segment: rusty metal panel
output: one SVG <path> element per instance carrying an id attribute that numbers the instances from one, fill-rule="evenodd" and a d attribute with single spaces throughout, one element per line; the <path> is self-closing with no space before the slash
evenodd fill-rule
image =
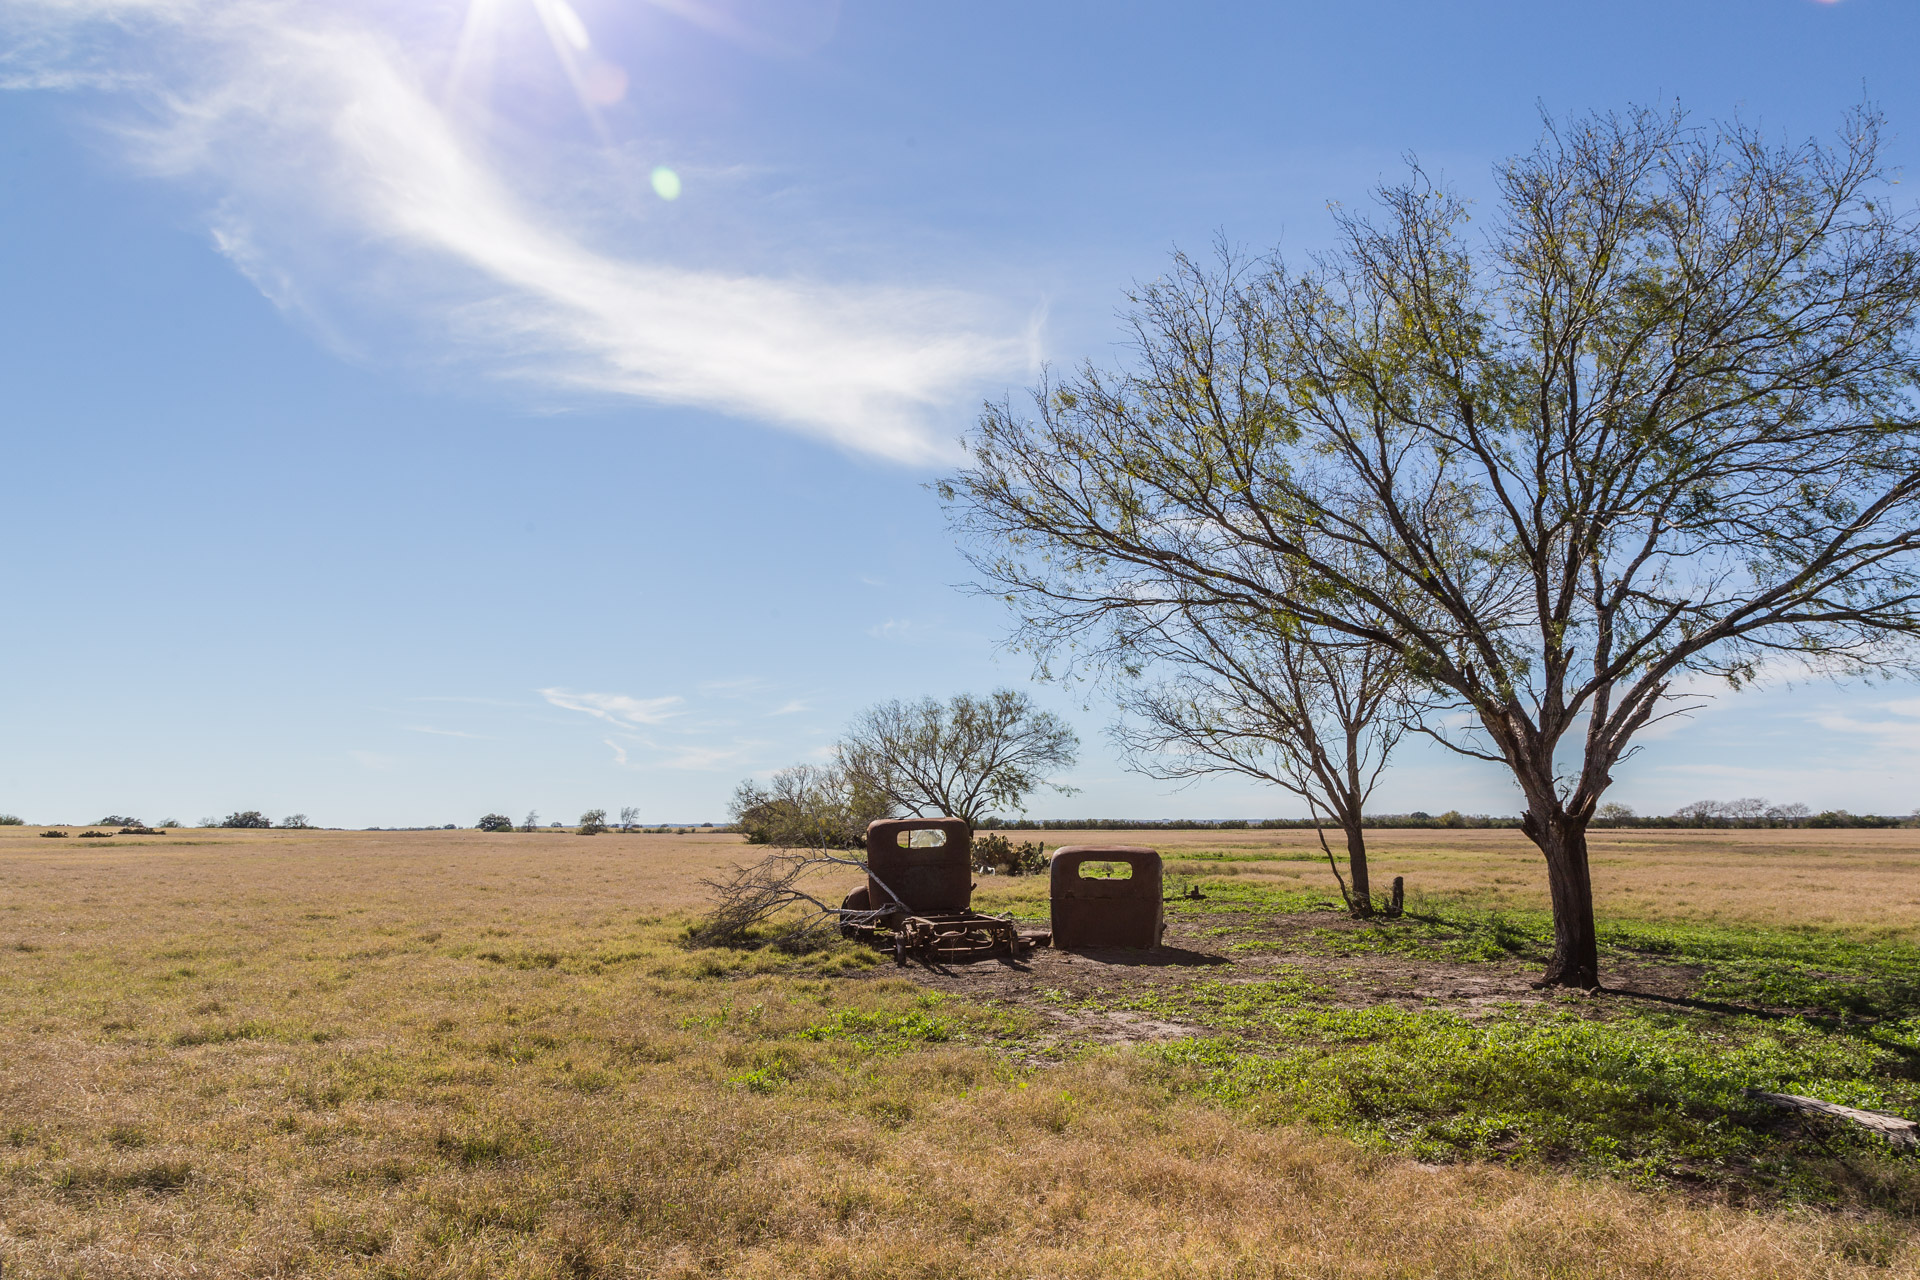
<path id="1" fill-rule="evenodd" d="M 897 898 L 913 913 L 959 912 L 970 909 L 972 887 L 971 828 L 964 819 L 945 817 L 874 821 L 866 832 L 870 900 L 877 908 Z M 902 842 L 911 832 L 939 830 L 946 834 L 945 845 L 913 848 Z"/>
<path id="2" fill-rule="evenodd" d="M 1163 862 L 1156 850 L 1139 846 L 1064 846 L 1051 856 L 1051 886 L 1052 946 L 1067 949 L 1108 948 L 1152 948 L 1159 945 L 1163 924 Z M 1081 874 L 1082 865 L 1091 862 L 1122 862 L 1130 865 L 1133 874 L 1127 879 L 1087 879 Z"/>

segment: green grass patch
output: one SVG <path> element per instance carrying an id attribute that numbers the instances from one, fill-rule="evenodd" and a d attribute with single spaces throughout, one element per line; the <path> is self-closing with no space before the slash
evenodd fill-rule
<path id="1" fill-rule="evenodd" d="M 1294 1000 L 1240 1013 L 1240 1021 L 1267 1042 L 1256 1048 L 1236 1039 L 1188 1040 L 1149 1051 L 1191 1086 L 1219 1099 L 1338 1130 L 1370 1143 L 1434 1161 L 1464 1157 L 1551 1161 L 1649 1182 L 1680 1178 L 1739 1183 L 1796 1198 L 1831 1199 L 1838 1191 L 1805 1157 L 1807 1141 L 1778 1135 L 1779 1113 L 1747 1096 L 1748 1089 L 1798 1093 L 1877 1110 L 1905 1111 L 1914 1099 L 1913 1064 L 1920 1018 L 1862 1036 L 1836 1035 L 1799 1020 L 1726 1019 L 1709 1026 L 1697 1018 L 1657 1014 L 1595 1019 L 1564 1011 L 1508 1011 L 1488 1019 L 1384 1005 L 1358 1010 L 1312 1009 Z M 1824 1133 L 1814 1145 L 1823 1159 L 1848 1133 Z"/>
<path id="2" fill-rule="evenodd" d="M 1341 901 L 1331 887 L 1291 887 L 1266 883 L 1207 878 L 1196 882 L 1206 897 L 1202 899 L 1185 899 L 1173 895 L 1189 886 L 1168 881 L 1167 895 L 1173 899 L 1165 904 L 1168 915 L 1187 915 L 1250 912 L 1277 914 L 1296 914 L 1314 910 L 1343 909 Z"/>
<path id="3" fill-rule="evenodd" d="M 1165 855 L 1169 863 L 1186 862 L 1221 864 L 1324 862 L 1324 855 L 1317 850 L 1305 851 L 1266 852 L 1245 850 L 1182 850 Z"/>
<path id="4" fill-rule="evenodd" d="M 794 1077 L 794 1066 L 784 1055 L 775 1054 L 765 1058 L 747 1071 L 727 1079 L 726 1083 L 757 1093 L 772 1093 Z"/>
<path id="5" fill-rule="evenodd" d="M 1308 970 L 1263 971 L 1263 981 L 1202 980 L 1080 1002 L 1204 1024 L 1220 1035 L 1146 1049 L 1177 1085 L 1274 1118 L 1305 1122 L 1428 1160 L 1472 1158 L 1555 1163 L 1643 1182 L 1702 1181 L 1743 1196 L 1920 1209 L 1920 1162 L 1894 1155 L 1876 1138 L 1821 1122 L 1790 1121 L 1748 1091 L 1797 1093 L 1847 1105 L 1914 1116 L 1920 1100 L 1920 946 L 1811 929 L 1610 921 L 1601 925 L 1602 971 L 1638 961 L 1679 968 L 1688 994 L 1663 1005 L 1519 1001 L 1462 1011 L 1383 1004 L 1359 1009 L 1329 1008 Z M 1341 908 L 1325 893 L 1235 879 L 1208 879 L 1205 900 L 1170 902 L 1169 912 L 1224 916 L 1228 922 L 1204 932 L 1231 953 L 1288 950 L 1324 956 L 1389 956 L 1442 963 L 1546 962 L 1553 944 L 1549 913 L 1417 899 L 1404 917 L 1291 930 L 1284 939 L 1257 936 L 1273 918 Z"/>
<path id="6" fill-rule="evenodd" d="M 1263 1034 L 1274 1026 L 1275 1018 L 1302 1005 L 1310 997 L 1327 994 L 1328 989 L 1298 971 L 1285 971 L 1265 981 L 1206 979 L 1142 989 L 1122 994 L 1075 1000 L 1058 991 L 1051 993 L 1052 999 L 1078 1007 L 1140 1012 L 1176 1020 L 1203 1020 L 1212 1027 L 1245 1035 Z"/>
<path id="7" fill-rule="evenodd" d="M 1524 918 L 1506 913 L 1451 907 L 1438 912 L 1422 912 L 1393 919 L 1381 919 L 1347 928 L 1314 930 L 1308 937 L 1312 950 L 1338 955 L 1391 954 L 1468 962 L 1497 961 L 1517 957 L 1544 962 L 1551 950 L 1551 926 L 1545 918 Z"/>
<path id="8" fill-rule="evenodd" d="M 1609 962 L 1642 960 L 1697 968 L 1693 996 L 1704 1000 L 1819 1015 L 1884 1021 L 1920 1015 L 1920 946 L 1892 939 L 1865 940 L 1815 929 L 1604 921 L 1599 926 L 1603 976 Z M 1386 954 L 1470 963 L 1516 959 L 1544 965 L 1552 950 L 1552 917 L 1545 911 L 1494 910 L 1467 903 L 1415 899 L 1405 916 L 1319 929 L 1283 944 L 1257 938 L 1228 942 L 1228 950 L 1263 951 L 1285 945 L 1331 955 Z M 1166 905 L 1170 914 L 1255 913 L 1290 915 L 1342 907 L 1323 892 L 1209 879 L 1202 884 L 1205 900 L 1175 900 Z M 1245 926 L 1207 930 L 1209 936 L 1232 937 Z"/>
<path id="9" fill-rule="evenodd" d="M 1688 924 L 1649 924 L 1613 922 L 1600 926 L 1601 944 L 1609 953 L 1699 965 L 1702 971 L 1696 994 L 1712 1000 L 1818 1011 L 1864 1019 L 1901 1019 L 1920 1014 L 1920 947 L 1892 940 L 1861 940 L 1812 929 L 1767 929 Z"/>
<path id="10" fill-rule="evenodd" d="M 934 1017 L 921 1009 L 899 1014 L 844 1010 L 827 1020 L 808 1026 L 798 1033 L 798 1039 L 813 1041 L 841 1040 L 850 1042 L 863 1051 L 871 1053 L 898 1051 L 915 1044 L 948 1042 L 956 1037 L 956 1030 L 952 1022 L 946 1019 Z"/>

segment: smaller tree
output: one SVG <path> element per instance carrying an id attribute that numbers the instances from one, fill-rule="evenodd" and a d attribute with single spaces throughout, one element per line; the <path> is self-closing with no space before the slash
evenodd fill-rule
<path id="1" fill-rule="evenodd" d="M 135 817 L 109 814 L 91 825 L 96 826 L 129 827 L 141 827 L 145 825 L 143 821 Z"/>
<path id="2" fill-rule="evenodd" d="M 637 828 L 640 824 L 640 810 L 634 806 L 625 806 L 620 811 L 618 824 L 622 830 L 631 831 Z"/>
<path id="3" fill-rule="evenodd" d="M 525 817 L 521 830 L 525 832 L 532 832 L 537 829 L 540 816 L 536 810 L 530 810 Z"/>
<path id="4" fill-rule="evenodd" d="M 286 818 L 279 824 L 282 829 L 310 829 L 311 825 L 306 814 L 295 814 Z"/>
<path id="5" fill-rule="evenodd" d="M 872 821 L 887 816 L 887 801 L 842 767 L 799 765 L 777 771 L 765 785 L 749 778 L 738 784 L 730 805 L 732 816 L 749 843 L 810 850 L 863 848 L 866 826 Z"/>
<path id="6" fill-rule="evenodd" d="M 10 814 L 0 814 L 0 826 L 10 826 L 25 825 L 24 820 L 16 815 Z"/>
<path id="7" fill-rule="evenodd" d="M 982 699 L 961 693 L 944 705 L 931 697 L 911 704 L 897 700 L 875 705 L 860 716 L 837 746 L 837 762 L 856 788 L 883 798 L 895 810 L 916 816 L 952 815 L 976 826 L 997 808 L 1020 810 L 1027 795 L 1043 786 L 1067 796 L 1076 789 L 1047 779 L 1051 773 L 1071 767 L 1077 758 L 1079 738 L 1064 720 L 1035 706 L 1025 693 L 1003 688 Z"/>
<path id="8" fill-rule="evenodd" d="M 608 828 L 606 822 L 606 811 L 602 809 L 592 809 L 582 814 L 579 821 L 578 834 L 585 835 L 593 835 L 605 832 Z"/>
<path id="9" fill-rule="evenodd" d="M 217 823 L 220 828 L 248 829 L 269 829 L 274 824 L 259 811 L 236 811 Z"/>
<path id="10" fill-rule="evenodd" d="M 1264 613 L 1175 607 L 1127 621 L 1110 632 L 1105 661 L 1126 676 L 1137 675 L 1151 663 L 1169 672 L 1153 683 L 1120 682 L 1118 704 L 1134 718 L 1117 723 L 1113 734 L 1127 752 L 1129 767 L 1156 779 L 1187 780 L 1218 773 L 1236 773 L 1274 784 L 1305 801 L 1318 830 L 1323 818 L 1343 831 L 1351 892 L 1322 833 L 1319 839 L 1350 912 L 1364 918 L 1374 911 L 1364 829 L 1364 809 L 1419 702 L 1403 662 L 1388 648 Z"/>
<path id="11" fill-rule="evenodd" d="M 511 818 L 503 814 L 491 813 L 482 817 L 479 821 L 477 829 L 483 832 L 511 832 L 515 829 Z"/>

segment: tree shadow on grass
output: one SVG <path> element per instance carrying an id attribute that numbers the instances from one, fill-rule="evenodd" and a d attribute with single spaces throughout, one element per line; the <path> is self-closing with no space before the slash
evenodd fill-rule
<path id="1" fill-rule="evenodd" d="M 1784 1020 L 1798 1018 L 1815 1021 L 1820 1019 L 1806 1019 L 1805 1013 L 1778 1010 L 1692 996 L 1685 996 L 1633 989 L 1614 985 L 1604 985 L 1594 993 L 1698 1011 L 1770 1020 Z"/>
<path id="2" fill-rule="evenodd" d="M 1225 966 L 1234 961 L 1218 954 L 1165 945 L 1151 950 L 1119 948 L 1050 948 L 1057 956 L 1086 960 L 1108 966 L 1132 968 L 1191 968 Z M 1030 959 L 1001 956 L 975 961 L 954 963 L 932 962 L 910 958 L 908 966 L 947 976 L 980 969 L 985 966 L 1026 974 L 1034 972 Z"/>
<path id="3" fill-rule="evenodd" d="M 1622 987 L 1604 986 L 1601 993 L 1633 1000 L 1703 1012 L 1781 1022 L 1798 1021 L 1818 1028 L 1824 1032 L 1867 1041 L 1894 1054 L 1905 1062 L 1910 1071 L 1920 1069 L 1920 1050 L 1895 1038 L 1876 1034 L 1880 1020 L 1845 1019 L 1826 1013 L 1814 1013 L 1804 1010 L 1784 1010 L 1703 998 L 1634 990 Z"/>
<path id="4" fill-rule="evenodd" d="M 1065 955 L 1083 958 L 1107 965 L 1130 967 L 1209 967 L 1231 965 L 1234 961 L 1222 955 L 1175 946 L 1164 945 L 1153 949 L 1103 948 L 1055 948 Z"/>

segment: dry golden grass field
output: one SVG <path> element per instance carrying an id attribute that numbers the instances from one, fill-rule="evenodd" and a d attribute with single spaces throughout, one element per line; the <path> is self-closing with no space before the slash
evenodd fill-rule
<path id="1" fill-rule="evenodd" d="M 1407 876 L 1419 920 L 1357 933 L 1318 903 L 1332 888 L 1309 832 L 1045 833 L 1049 846 L 1120 838 L 1159 843 L 1174 879 L 1209 896 L 1174 911 L 1167 964 L 1043 955 L 1032 965 L 946 974 L 901 969 L 850 943 L 812 954 L 688 949 L 683 929 L 704 898 L 699 879 L 753 853 L 734 836 L 197 831 L 60 842 L 0 827 L 0 1272 L 6 1276 L 767 1277 L 1834 1277 L 1920 1274 L 1909 1163 L 1836 1133 L 1748 1128 L 1734 1145 L 1688 1082 L 1737 1059 L 1742 1079 L 1825 1082 L 1851 1098 L 1911 1108 L 1906 965 L 1920 943 L 1920 832 L 1597 832 L 1596 873 L 1602 915 L 1643 925 L 1608 961 L 1625 984 L 1616 996 L 1544 998 L 1527 990 L 1542 898 L 1540 863 L 1515 832 L 1378 832 L 1376 882 Z M 1599 1066 L 1484 1124 L 1439 1084 L 1391 1113 L 1362 1105 L 1442 1041 L 1488 1052 L 1578 1052 Z M 1619 1085 L 1616 1059 L 1677 1100 L 1613 1155 L 1605 1113 L 1561 1142 L 1529 1145 L 1528 1120 Z M 982 878 L 979 904 L 1044 917 L 1044 886 L 1033 878 Z M 1769 969 L 1752 939 L 1813 948 Z M 1493 1091 L 1525 1067 L 1511 1055 L 1471 1089 Z M 1320 1058 L 1285 1057 L 1310 1030 Z"/>

